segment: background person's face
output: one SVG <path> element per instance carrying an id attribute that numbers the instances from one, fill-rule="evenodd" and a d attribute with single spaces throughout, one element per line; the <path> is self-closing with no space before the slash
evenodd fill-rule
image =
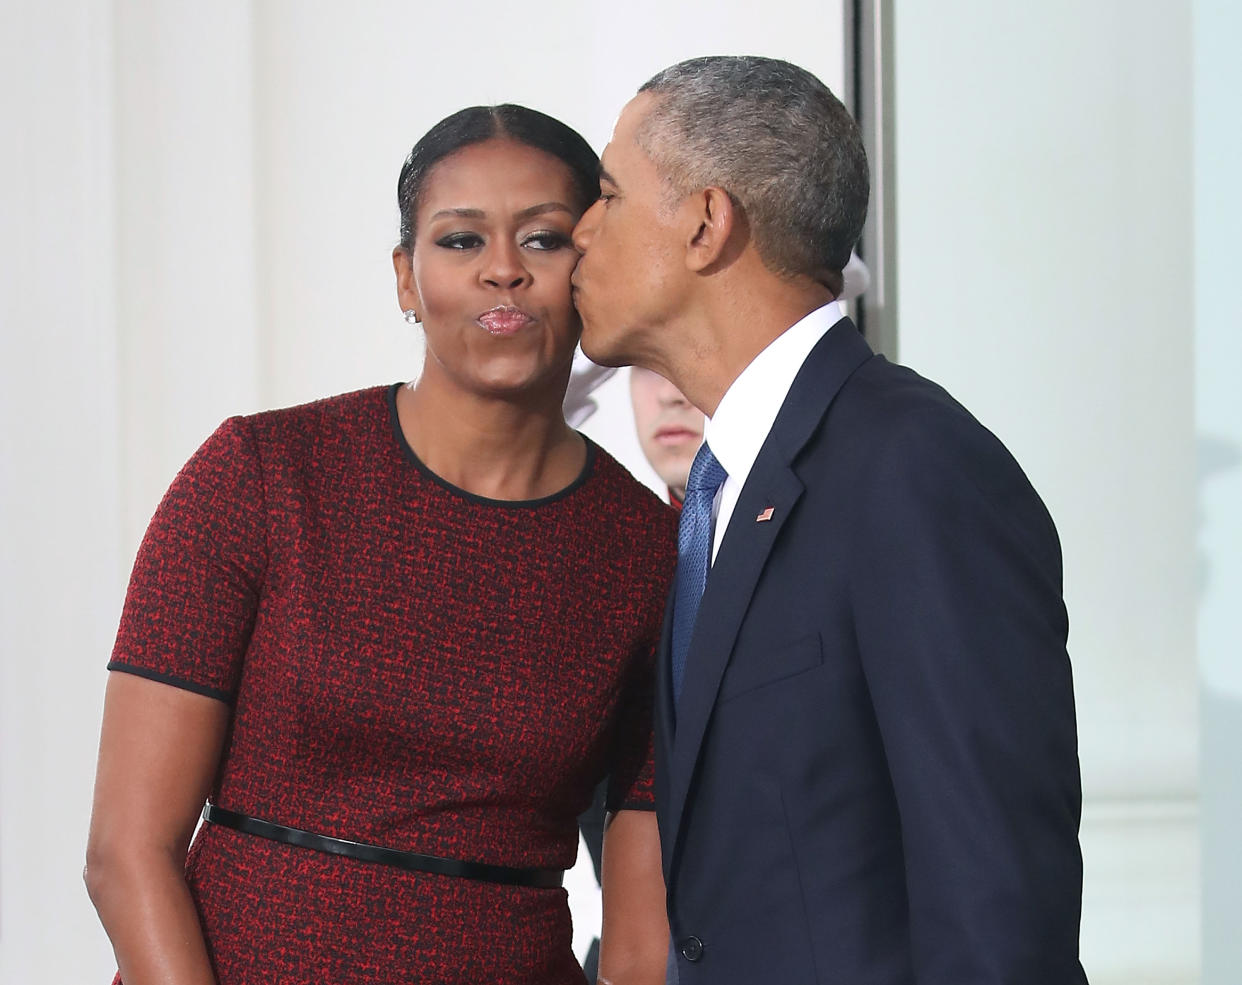
<path id="1" fill-rule="evenodd" d="M 703 440 L 704 414 L 692 405 L 674 385 L 653 371 L 636 367 L 631 370 L 630 387 L 636 431 L 644 454 L 659 477 L 680 500 L 684 498 L 687 478 L 696 453 Z"/>

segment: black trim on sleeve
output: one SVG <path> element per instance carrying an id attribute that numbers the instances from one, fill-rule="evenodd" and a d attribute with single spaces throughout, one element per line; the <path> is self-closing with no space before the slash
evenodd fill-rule
<path id="1" fill-rule="evenodd" d="M 609 805 L 607 809 L 609 813 L 615 813 L 625 810 L 634 810 L 648 812 L 652 812 L 656 810 L 656 806 L 654 802 L 628 800 L 617 806 Z"/>
<path id="2" fill-rule="evenodd" d="M 107 665 L 107 670 L 121 672 L 162 683 L 219 700 L 231 706 L 235 697 L 233 693 L 222 689 L 200 684 L 175 675 L 164 673 L 118 661 L 110 661 Z"/>

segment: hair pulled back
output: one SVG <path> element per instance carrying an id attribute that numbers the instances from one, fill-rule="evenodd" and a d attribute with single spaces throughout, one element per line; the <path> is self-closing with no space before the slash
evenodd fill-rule
<path id="1" fill-rule="evenodd" d="M 433 126 L 414 146 L 401 169 L 397 185 L 397 196 L 400 215 L 400 246 L 409 251 L 414 242 L 417 211 L 427 178 L 436 164 L 463 148 L 493 139 L 507 139 L 544 152 L 563 162 L 569 168 L 578 200 L 572 204 L 583 210 L 599 195 L 599 157 L 575 130 L 546 114 L 515 104 L 502 104 L 493 106 L 475 106 L 458 111 Z"/>

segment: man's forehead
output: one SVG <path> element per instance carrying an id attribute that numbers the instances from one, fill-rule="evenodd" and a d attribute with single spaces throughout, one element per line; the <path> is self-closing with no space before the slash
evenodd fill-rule
<path id="1" fill-rule="evenodd" d="M 650 109 L 649 104 L 653 97 L 648 93 L 639 93 L 622 108 L 613 129 L 612 137 L 601 154 L 601 160 L 604 172 L 608 175 L 612 174 L 619 159 L 629 150 L 637 150 L 636 131 Z"/>
<path id="2" fill-rule="evenodd" d="M 639 125 L 646 116 L 650 109 L 650 105 L 654 98 L 653 94 L 646 92 L 640 92 L 632 98 L 623 106 L 614 124 L 612 141 L 616 142 L 623 136 L 632 140 Z"/>

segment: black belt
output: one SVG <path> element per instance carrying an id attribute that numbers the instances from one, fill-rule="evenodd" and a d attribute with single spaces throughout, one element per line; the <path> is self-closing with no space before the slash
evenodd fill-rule
<path id="1" fill-rule="evenodd" d="M 561 887 L 563 880 L 563 869 L 523 868 L 455 860 L 330 837 L 248 816 L 208 803 L 201 814 L 204 820 L 249 834 L 288 844 L 407 870 L 439 874 L 510 885 L 540 888 Z"/>

